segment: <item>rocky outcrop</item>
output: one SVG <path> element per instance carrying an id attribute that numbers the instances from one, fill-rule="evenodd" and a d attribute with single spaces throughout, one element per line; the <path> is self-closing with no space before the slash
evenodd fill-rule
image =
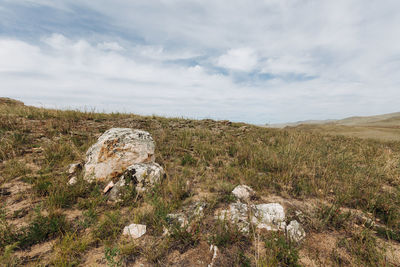
<path id="1" fill-rule="evenodd" d="M 94 145 L 90 147 L 86 154 L 86 159 L 84 179 L 90 182 L 93 181 L 108 181 L 119 176 L 130 166 L 137 163 L 148 163 L 154 162 L 154 155 L 155 145 L 151 136 L 148 132 L 140 130 L 135 130 L 128 128 L 112 128 L 99 137 L 98 141 Z"/>
<path id="2" fill-rule="evenodd" d="M 248 233 L 251 225 L 258 229 L 264 229 L 268 231 L 281 231 L 286 232 L 288 236 L 292 241 L 299 242 L 305 237 L 305 231 L 297 221 L 291 221 L 289 225 L 286 225 L 286 218 L 283 206 L 278 203 L 271 203 L 254 205 L 237 202 L 230 204 L 228 209 L 217 212 L 216 218 L 220 220 L 227 220 L 236 225 L 241 232 Z"/>

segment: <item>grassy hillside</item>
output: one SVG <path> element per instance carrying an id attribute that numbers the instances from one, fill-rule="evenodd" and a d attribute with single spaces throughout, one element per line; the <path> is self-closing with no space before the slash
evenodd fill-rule
<path id="1" fill-rule="evenodd" d="M 145 117 L 133 115 L 51 110 L 25 106 L 20 103 L 5 102 L 0 105 L 0 265 L 11 266 L 27 265 L 32 266 L 133 266 L 140 263 L 146 266 L 206 266 L 211 260 L 210 244 L 217 244 L 220 250 L 216 266 L 399 266 L 400 256 L 400 142 L 386 142 L 330 135 L 298 129 L 270 129 L 226 121 L 170 119 L 158 117 Z M 156 160 L 168 173 L 162 184 L 142 197 L 128 197 L 118 204 L 108 203 L 102 192 L 104 184 L 87 184 L 79 174 L 77 185 L 68 186 L 67 165 L 84 159 L 85 152 L 103 132 L 112 127 L 128 127 L 146 130 L 151 133 L 156 143 Z M 295 218 L 302 223 L 307 233 L 306 240 L 299 244 L 290 243 L 281 233 L 262 232 L 244 235 L 227 222 L 215 222 L 214 212 L 235 201 L 230 191 L 238 184 L 250 185 L 256 192 L 256 203 L 280 202 L 285 208 L 289 217 Z M 205 218 L 186 231 L 178 230 L 169 236 L 162 235 L 167 213 L 181 210 L 198 199 L 207 203 Z M 121 237 L 122 228 L 130 222 L 147 224 L 148 232 L 143 238 L 134 241 Z"/>
<path id="2" fill-rule="evenodd" d="M 301 130 L 324 133 L 327 134 L 342 135 L 352 137 L 367 138 L 385 141 L 400 141 L 400 113 L 392 113 L 388 114 L 365 117 L 352 117 L 340 120 L 330 121 L 323 121 L 295 123 L 286 125 L 282 124 L 277 128 L 284 128 L 285 126 L 294 127 Z"/>

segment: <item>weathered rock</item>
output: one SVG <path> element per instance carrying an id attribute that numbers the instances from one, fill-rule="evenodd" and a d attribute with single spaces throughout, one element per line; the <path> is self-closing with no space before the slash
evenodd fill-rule
<path id="1" fill-rule="evenodd" d="M 248 186 L 246 185 L 237 185 L 232 192 L 233 195 L 237 198 L 243 201 L 248 201 L 254 194 L 254 190 Z"/>
<path id="2" fill-rule="evenodd" d="M 143 192 L 152 187 L 161 181 L 165 173 L 162 167 L 157 163 L 153 162 L 151 163 L 140 163 L 134 164 L 128 167 L 124 173 L 123 178 L 127 181 L 133 181 L 136 185 L 136 190 L 139 192 Z"/>
<path id="3" fill-rule="evenodd" d="M 101 136 L 99 138 L 97 143 L 90 147 L 86 154 L 85 174 L 84 179 L 88 181 L 107 181 L 122 174 L 128 166 L 138 163 L 154 162 L 154 155 L 155 145 L 151 135 L 147 132 L 140 130 L 135 130 L 128 128 L 112 128 L 107 131 Z"/>
<path id="4" fill-rule="evenodd" d="M 109 192 L 109 200 L 114 201 L 121 201 L 121 197 L 122 191 L 126 185 L 126 182 L 124 178 L 122 176 L 119 181 L 116 183 L 114 185 Z"/>
<path id="5" fill-rule="evenodd" d="M 299 242 L 304 238 L 305 238 L 306 234 L 302 226 L 295 220 L 292 220 L 286 228 L 287 234 L 288 236 L 292 241 Z"/>
<path id="6" fill-rule="evenodd" d="M 285 222 L 285 215 L 284 208 L 278 203 L 270 203 L 268 204 L 261 204 L 252 206 L 254 213 L 251 220 L 259 229 L 274 230 L 284 230 L 286 225 Z"/>
<path id="7" fill-rule="evenodd" d="M 204 210 L 206 206 L 206 203 L 202 202 L 195 202 L 185 207 L 184 206 L 182 212 L 172 213 L 168 214 L 167 217 L 167 221 L 170 225 L 164 228 L 164 234 L 162 235 L 168 235 L 170 234 L 171 226 L 173 227 L 177 226 L 181 228 L 186 228 L 186 231 L 189 232 L 192 230 L 192 223 L 200 221 L 204 216 Z"/>
<path id="8" fill-rule="evenodd" d="M 216 217 L 217 219 L 222 220 L 228 220 L 232 223 L 236 224 L 240 230 L 240 231 L 245 232 L 249 232 L 250 227 L 249 229 L 250 224 L 248 218 L 249 213 L 248 206 L 249 205 L 238 202 L 238 203 L 231 203 L 228 210 L 222 210 Z"/>
<path id="9" fill-rule="evenodd" d="M 123 235 L 128 235 L 135 239 L 139 238 L 145 234 L 146 232 L 146 225 L 136 224 L 130 224 L 130 225 L 125 227 L 123 230 Z"/>
<path id="10" fill-rule="evenodd" d="M 230 205 L 228 210 L 221 211 L 217 218 L 220 219 L 227 219 L 236 224 L 242 232 L 248 232 L 249 230 L 250 222 L 255 225 L 258 229 L 275 230 L 273 231 L 281 230 L 285 230 L 286 226 L 285 219 L 285 215 L 284 208 L 280 204 L 276 203 L 263 204 L 255 205 L 249 205 L 242 203 L 238 202 Z"/>
<path id="11" fill-rule="evenodd" d="M 148 189 L 154 186 L 161 181 L 165 174 L 164 169 L 158 164 L 153 162 L 151 163 L 142 163 L 134 164 L 128 167 L 119 180 L 110 191 L 109 199 L 113 201 L 117 201 L 120 199 L 122 191 L 125 186 L 131 185 L 135 185 L 136 191 L 140 193 L 144 192 Z"/>
<path id="12" fill-rule="evenodd" d="M 206 208 L 207 204 L 203 202 L 195 202 L 191 204 L 184 209 L 188 215 L 191 220 L 201 219 L 204 215 L 204 209 Z"/>
<path id="13" fill-rule="evenodd" d="M 68 185 L 73 185 L 77 183 L 77 178 L 78 177 L 74 176 L 68 181 Z"/>
<path id="14" fill-rule="evenodd" d="M 68 168 L 68 172 L 69 174 L 73 174 L 77 172 L 78 170 L 82 169 L 82 164 L 80 163 L 72 163 L 74 164 L 70 164 Z"/>

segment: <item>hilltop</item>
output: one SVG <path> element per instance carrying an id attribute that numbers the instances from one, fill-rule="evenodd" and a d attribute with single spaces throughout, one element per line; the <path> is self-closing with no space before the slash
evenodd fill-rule
<path id="1" fill-rule="evenodd" d="M 274 129 L 227 121 L 191 120 L 114 113 L 109 114 L 68 110 L 63 111 L 32 107 L 6 100 L 0 102 L 0 239 L 0 265 L 12 266 L 206 266 L 211 263 L 215 266 L 400 266 L 400 142 L 356 138 L 337 135 L 320 130 L 306 129 L 302 126 Z M 86 151 L 110 128 L 139 129 L 150 133 L 155 143 L 154 161 L 164 169 L 165 179 L 142 195 L 134 189 L 119 202 L 111 202 L 103 190 L 108 183 L 100 181 L 89 183 L 85 180 L 83 170 L 76 171 L 76 184 L 68 185 L 71 176 L 68 172 L 71 163 L 84 163 Z M 231 191 L 238 185 L 245 185 L 255 190 L 248 206 L 272 202 L 283 207 L 288 221 L 297 220 L 305 230 L 305 238 L 295 243 L 282 231 L 258 231 L 251 223 L 248 232 L 242 232 L 237 224 L 215 217 L 216 212 L 228 209 L 240 199 Z M 204 204 L 202 220 L 189 221 L 188 226 L 170 225 L 168 214 L 189 213 L 196 203 Z M 353 127 L 356 120 L 364 127 L 389 125 L 398 119 L 395 115 L 377 120 L 353 119 L 340 127 Z M 147 233 L 140 238 L 132 240 L 122 235 L 124 227 L 131 223 L 147 225 Z"/>
<path id="2" fill-rule="evenodd" d="M 355 137 L 376 139 L 386 141 L 400 141 L 400 112 L 396 113 L 394 113 L 372 116 L 361 116 L 351 117 L 339 120 L 325 120 L 303 121 L 292 123 L 267 125 L 267 127 L 276 128 L 294 127 L 301 130 L 312 131 Z"/>

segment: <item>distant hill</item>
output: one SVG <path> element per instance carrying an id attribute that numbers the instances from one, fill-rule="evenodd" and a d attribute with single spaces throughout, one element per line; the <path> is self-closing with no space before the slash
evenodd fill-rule
<path id="1" fill-rule="evenodd" d="M 400 141 L 400 112 L 394 113 L 372 116 L 359 116 L 351 117 L 339 120 L 317 120 L 303 121 L 291 123 L 269 125 L 266 127 L 275 128 L 295 128 L 304 130 L 321 132 L 326 133 L 344 135 L 354 137 L 377 139 L 387 141 Z"/>

